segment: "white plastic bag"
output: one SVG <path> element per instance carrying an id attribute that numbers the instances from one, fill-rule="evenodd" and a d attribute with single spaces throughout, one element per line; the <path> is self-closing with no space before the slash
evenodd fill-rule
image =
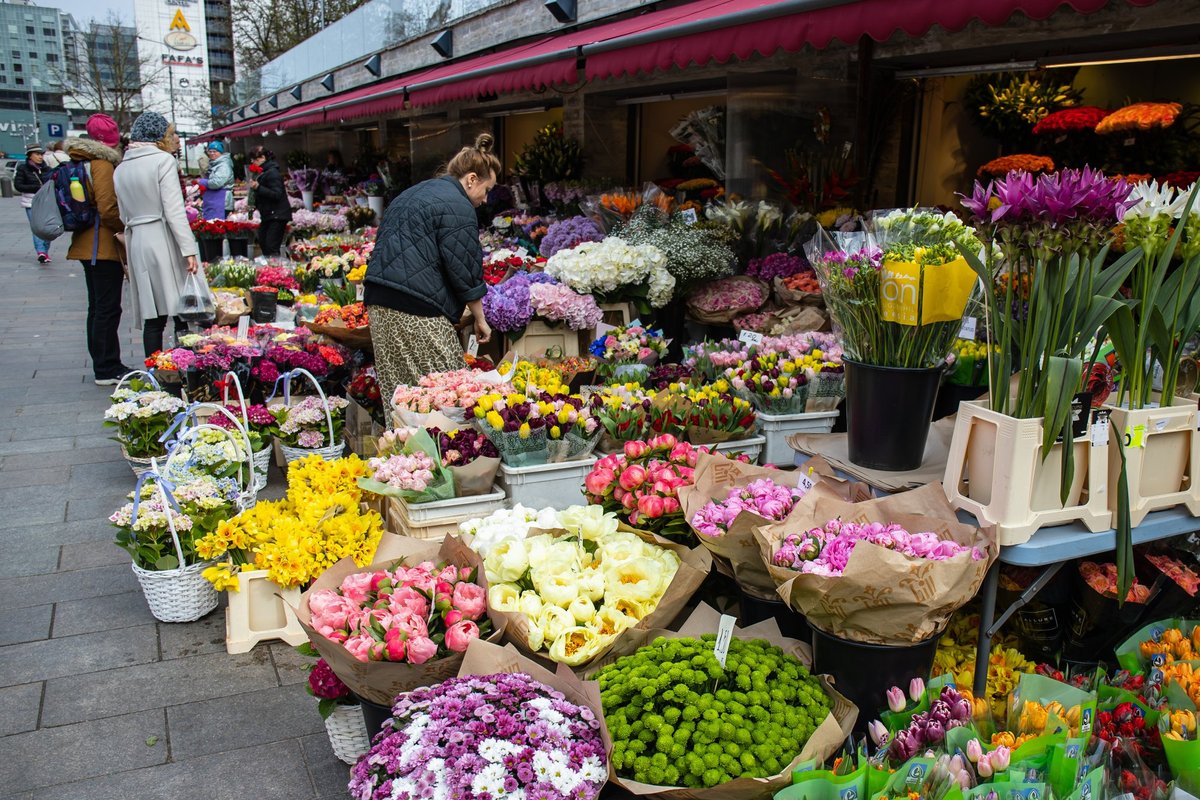
<path id="1" fill-rule="evenodd" d="M 200 325 L 210 325 L 215 318 L 216 304 L 203 271 L 199 270 L 187 276 L 171 313 L 189 323 Z"/>

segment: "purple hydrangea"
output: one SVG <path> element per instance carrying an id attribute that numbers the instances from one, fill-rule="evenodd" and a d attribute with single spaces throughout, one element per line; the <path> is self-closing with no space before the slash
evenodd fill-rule
<path id="1" fill-rule="evenodd" d="M 348 789 L 353 800 L 382 800 L 399 797 L 410 799 L 445 797 L 457 800 L 499 800 L 506 797 L 588 800 L 597 798 L 607 778 L 607 760 L 595 711 L 567 701 L 564 695 L 522 673 L 453 678 L 435 686 L 416 689 L 396 697 L 392 718 L 375 738 L 371 749 L 353 768 Z"/>
<path id="2" fill-rule="evenodd" d="M 534 284 L 553 284 L 558 283 L 554 278 L 544 273 L 518 273 L 499 284 L 489 287 L 483 301 L 484 314 L 489 324 L 498 331 L 509 332 L 523 329 L 529 325 L 534 312 L 530 297 L 529 287 Z"/>
<path id="3" fill-rule="evenodd" d="M 583 242 L 594 241 L 601 241 L 605 235 L 599 226 L 591 219 L 583 216 L 576 216 L 555 222 L 549 226 L 546 234 L 539 247 L 540 256 L 548 258 L 561 250 L 570 249 Z"/>

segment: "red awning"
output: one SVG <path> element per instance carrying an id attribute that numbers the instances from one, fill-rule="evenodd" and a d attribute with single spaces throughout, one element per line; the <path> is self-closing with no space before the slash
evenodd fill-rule
<path id="1" fill-rule="evenodd" d="M 527 44 L 452 64 L 443 65 L 408 76 L 405 80 L 413 106 L 423 106 L 486 95 L 510 93 L 572 82 L 576 77 L 577 46 L 570 35 L 544 38 Z"/>

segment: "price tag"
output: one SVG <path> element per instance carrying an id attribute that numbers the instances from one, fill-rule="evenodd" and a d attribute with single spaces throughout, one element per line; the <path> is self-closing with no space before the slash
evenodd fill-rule
<path id="1" fill-rule="evenodd" d="M 696 224 L 698 220 L 696 209 L 692 208 L 687 208 L 682 213 L 682 217 L 685 222 L 690 225 Z"/>
<path id="2" fill-rule="evenodd" d="M 244 315 L 239 317 L 236 337 L 240 341 L 247 341 L 250 321 L 249 315 Z"/>
<path id="3" fill-rule="evenodd" d="M 1109 440 L 1110 424 L 1107 412 L 1098 412 L 1091 429 L 1091 445 L 1094 447 L 1105 446 L 1109 444 Z"/>
<path id="4" fill-rule="evenodd" d="M 812 473 L 812 469 L 810 467 L 807 472 L 802 472 L 797 482 L 798 487 L 805 493 L 811 490 L 816 485 L 816 480 Z"/>
<path id="5" fill-rule="evenodd" d="M 1056 144 L 1060 144 L 1066 141 L 1067 137 L 1065 134 L 1057 136 L 1054 140 Z"/>
<path id="6" fill-rule="evenodd" d="M 1155 422 L 1155 431 L 1160 433 L 1164 431 L 1168 424 L 1168 419 L 1160 419 Z"/>
<path id="7" fill-rule="evenodd" d="M 475 334 L 471 334 L 468 338 L 467 348 L 467 352 L 473 357 L 477 356 L 479 347 L 477 338 Z"/>
<path id="8" fill-rule="evenodd" d="M 764 338 L 763 334 L 748 330 L 742 330 L 739 335 L 739 341 L 754 346 L 760 345 Z"/>
<path id="9" fill-rule="evenodd" d="M 963 319 L 961 327 L 957 337 L 969 340 L 975 340 L 977 328 L 977 318 L 970 316 Z"/>
<path id="10" fill-rule="evenodd" d="M 714 647 L 714 655 L 722 667 L 725 666 L 728 652 L 730 645 L 736 620 L 735 617 L 728 615 L 722 615 L 720 621 Z"/>
<path id="11" fill-rule="evenodd" d="M 1122 143 L 1123 146 L 1128 147 L 1133 146 L 1136 142 L 1135 137 L 1129 137 L 1124 139 Z"/>
<path id="12" fill-rule="evenodd" d="M 356 291 L 356 300 L 360 302 L 363 301 L 365 292 L 365 285 L 363 282 L 355 283 Z"/>
<path id="13" fill-rule="evenodd" d="M 528 257 L 528 251 L 525 247 L 521 247 L 516 250 L 516 255 L 521 258 L 524 259 Z"/>
<path id="14" fill-rule="evenodd" d="M 1125 447 L 1144 448 L 1145 444 L 1146 428 L 1145 424 L 1139 424 L 1126 428 L 1124 445 Z"/>

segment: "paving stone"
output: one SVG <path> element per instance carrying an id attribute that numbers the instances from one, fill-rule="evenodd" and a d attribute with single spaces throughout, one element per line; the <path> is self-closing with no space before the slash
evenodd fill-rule
<path id="1" fill-rule="evenodd" d="M 8 487 L 23 487 L 56 485 L 61 486 L 68 483 L 70 476 L 70 468 L 64 465 L 22 470 L 9 471 L 5 474 L 4 485 Z"/>
<path id="2" fill-rule="evenodd" d="M 313 663 L 313 659 L 299 654 L 292 646 L 282 642 L 272 642 L 269 647 L 279 680 L 281 685 L 300 684 L 307 682 L 309 672 L 307 668 Z"/>
<path id="3" fill-rule="evenodd" d="M 51 544 L 31 544 L 25 545 L 0 545 L 0 578 L 38 575 L 54 572 L 58 566 L 59 556 L 59 547 Z"/>
<path id="4" fill-rule="evenodd" d="M 29 546 L 33 543 L 54 545 L 71 544 L 95 544 L 99 546 L 109 545 L 115 547 L 112 543 L 115 530 L 106 518 L 74 521 L 69 523 L 61 522 L 31 524 L 27 523 L 11 528 L 0 527 L 0 546 L 5 547 Z M 128 565 L 129 557 L 123 562 Z"/>
<path id="5" fill-rule="evenodd" d="M 142 591 L 131 591 L 80 600 L 57 603 L 52 634 L 56 638 L 145 625 L 153 621 Z"/>
<path id="6" fill-rule="evenodd" d="M 119 487 L 127 484 L 131 491 L 136 480 L 127 462 L 120 457 L 119 450 L 114 448 L 110 452 L 113 459 L 94 463 L 82 464 L 78 463 L 69 467 L 71 485 L 77 485 L 87 490 L 93 491 L 99 486 L 108 486 Z"/>
<path id="7" fill-rule="evenodd" d="M 45 728 L 0 739 L 0 782 L 7 790 L 24 791 L 52 784 L 61 784 L 107 774 L 118 764 L 128 768 L 150 766 L 166 762 L 168 755 L 164 714 L 161 709 L 124 715 L 55 728 Z M 89 793 L 58 793 L 59 797 L 90 797 Z M 158 737 L 155 746 L 147 746 L 149 737 Z M 151 793 L 143 796 L 170 796 Z"/>
<path id="8" fill-rule="evenodd" d="M 99 420 L 89 423 L 39 416 L 26 416 L 26 425 L 22 426 L 14 431 L 11 441 L 40 441 L 52 438 L 62 438 L 69 435 L 75 437 L 87 435 L 94 435 L 105 430 L 101 425 Z"/>
<path id="9" fill-rule="evenodd" d="M 302 766 L 299 741 L 284 741 L 141 769 L 134 769 L 79 782 L 55 786 L 33 792 L 34 800 L 59 800 L 70 797 L 92 800 L 128 800 L 132 798 L 170 798 L 174 800 L 228 800 L 251 797 L 255 800 L 312 800 L 314 796 L 311 781 Z"/>
<path id="10" fill-rule="evenodd" d="M 131 561 L 128 553 L 110 541 L 95 539 L 97 540 L 71 543 L 62 545 L 58 568 L 61 571 L 77 570 L 110 565 L 126 565 Z M 112 528 L 105 532 L 107 538 L 111 538 Z"/>
<path id="11" fill-rule="evenodd" d="M 0 684 L 10 685 L 71 676 L 69 680 L 82 681 L 89 672 L 112 671 L 118 668 L 155 661 L 158 657 L 157 637 L 154 624 L 135 627 L 10 645 L 0 648 Z"/>
<path id="12" fill-rule="evenodd" d="M 58 678 L 47 682 L 42 715 L 42 725 L 62 724 L 128 712 L 225 697 L 276 686 L 276 679 L 266 651 L 260 649 L 236 656 L 220 653 L 167 660 L 124 668 Z"/>
<path id="13" fill-rule="evenodd" d="M 0 715 L 0 738 L 37 729 L 43 684 L 39 682 L 4 688 L 0 688 L 0 708 L 4 708 L 4 713 Z"/>
<path id="14" fill-rule="evenodd" d="M 276 741 L 292 739 L 304 735 L 324 731 L 323 721 L 316 709 L 316 702 L 300 686 L 286 686 L 168 707 L 167 718 L 173 759 L 180 760 Z"/>
<path id="15" fill-rule="evenodd" d="M 0 609 L 42 604 L 49 600 L 66 601 L 128 591 L 139 588 L 136 579 L 128 565 L 115 565 L 105 567 L 61 573 L 13 578 L 0 582 Z"/>
<path id="16" fill-rule="evenodd" d="M 109 516 L 128 501 L 128 494 L 134 489 L 135 481 L 131 473 L 131 481 L 128 488 L 122 487 L 117 491 L 106 494 L 97 494 L 89 496 L 73 496 L 67 501 L 65 512 L 65 520 L 69 522 L 85 520 L 102 520 L 106 525 Z"/>
<path id="17" fill-rule="evenodd" d="M 74 438 L 73 447 L 80 448 L 88 448 L 101 446 L 112 443 L 112 433 L 106 432 L 97 425 L 93 426 L 79 426 L 82 428 L 90 428 L 90 431 L 85 430 L 78 433 Z"/>
<path id="18" fill-rule="evenodd" d="M 302 737 L 301 742 L 306 762 L 319 797 L 336 797 L 342 800 L 349 797 L 347 786 L 349 779 L 350 766 L 339 760 L 334 754 L 327 734 L 323 730 L 319 733 Z"/>
<path id="19" fill-rule="evenodd" d="M 205 654 L 225 652 L 226 627 L 224 607 L 219 607 L 199 621 L 185 624 L 159 623 L 159 632 L 160 652 L 163 660 L 173 659 Z"/>
<path id="20" fill-rule="evenodd" d="M 40 640 L 49 638 L 54 608 L 51 604 L 36 606 L 31 606 L 4 611 L 0 611 L 0 646 Z"/>
<path id="21" fill-rule="evenodd" d="M 74 465 L 106 462 L 122 458 L 117 444 L 110 440 L 102 446 L 77 449 L 61 449 L 46 447 L 47 452 L 40 452 L 33 442 L 10 443 L 6 445 L 0 445 L 0 456 L 4 456 L 3 467 L 5 471 L 63 465 Z M 19 448 L 10 454 L 3 451 L 5 446 Z M 130 469 L 131 482 L 133 474 Z"/>

